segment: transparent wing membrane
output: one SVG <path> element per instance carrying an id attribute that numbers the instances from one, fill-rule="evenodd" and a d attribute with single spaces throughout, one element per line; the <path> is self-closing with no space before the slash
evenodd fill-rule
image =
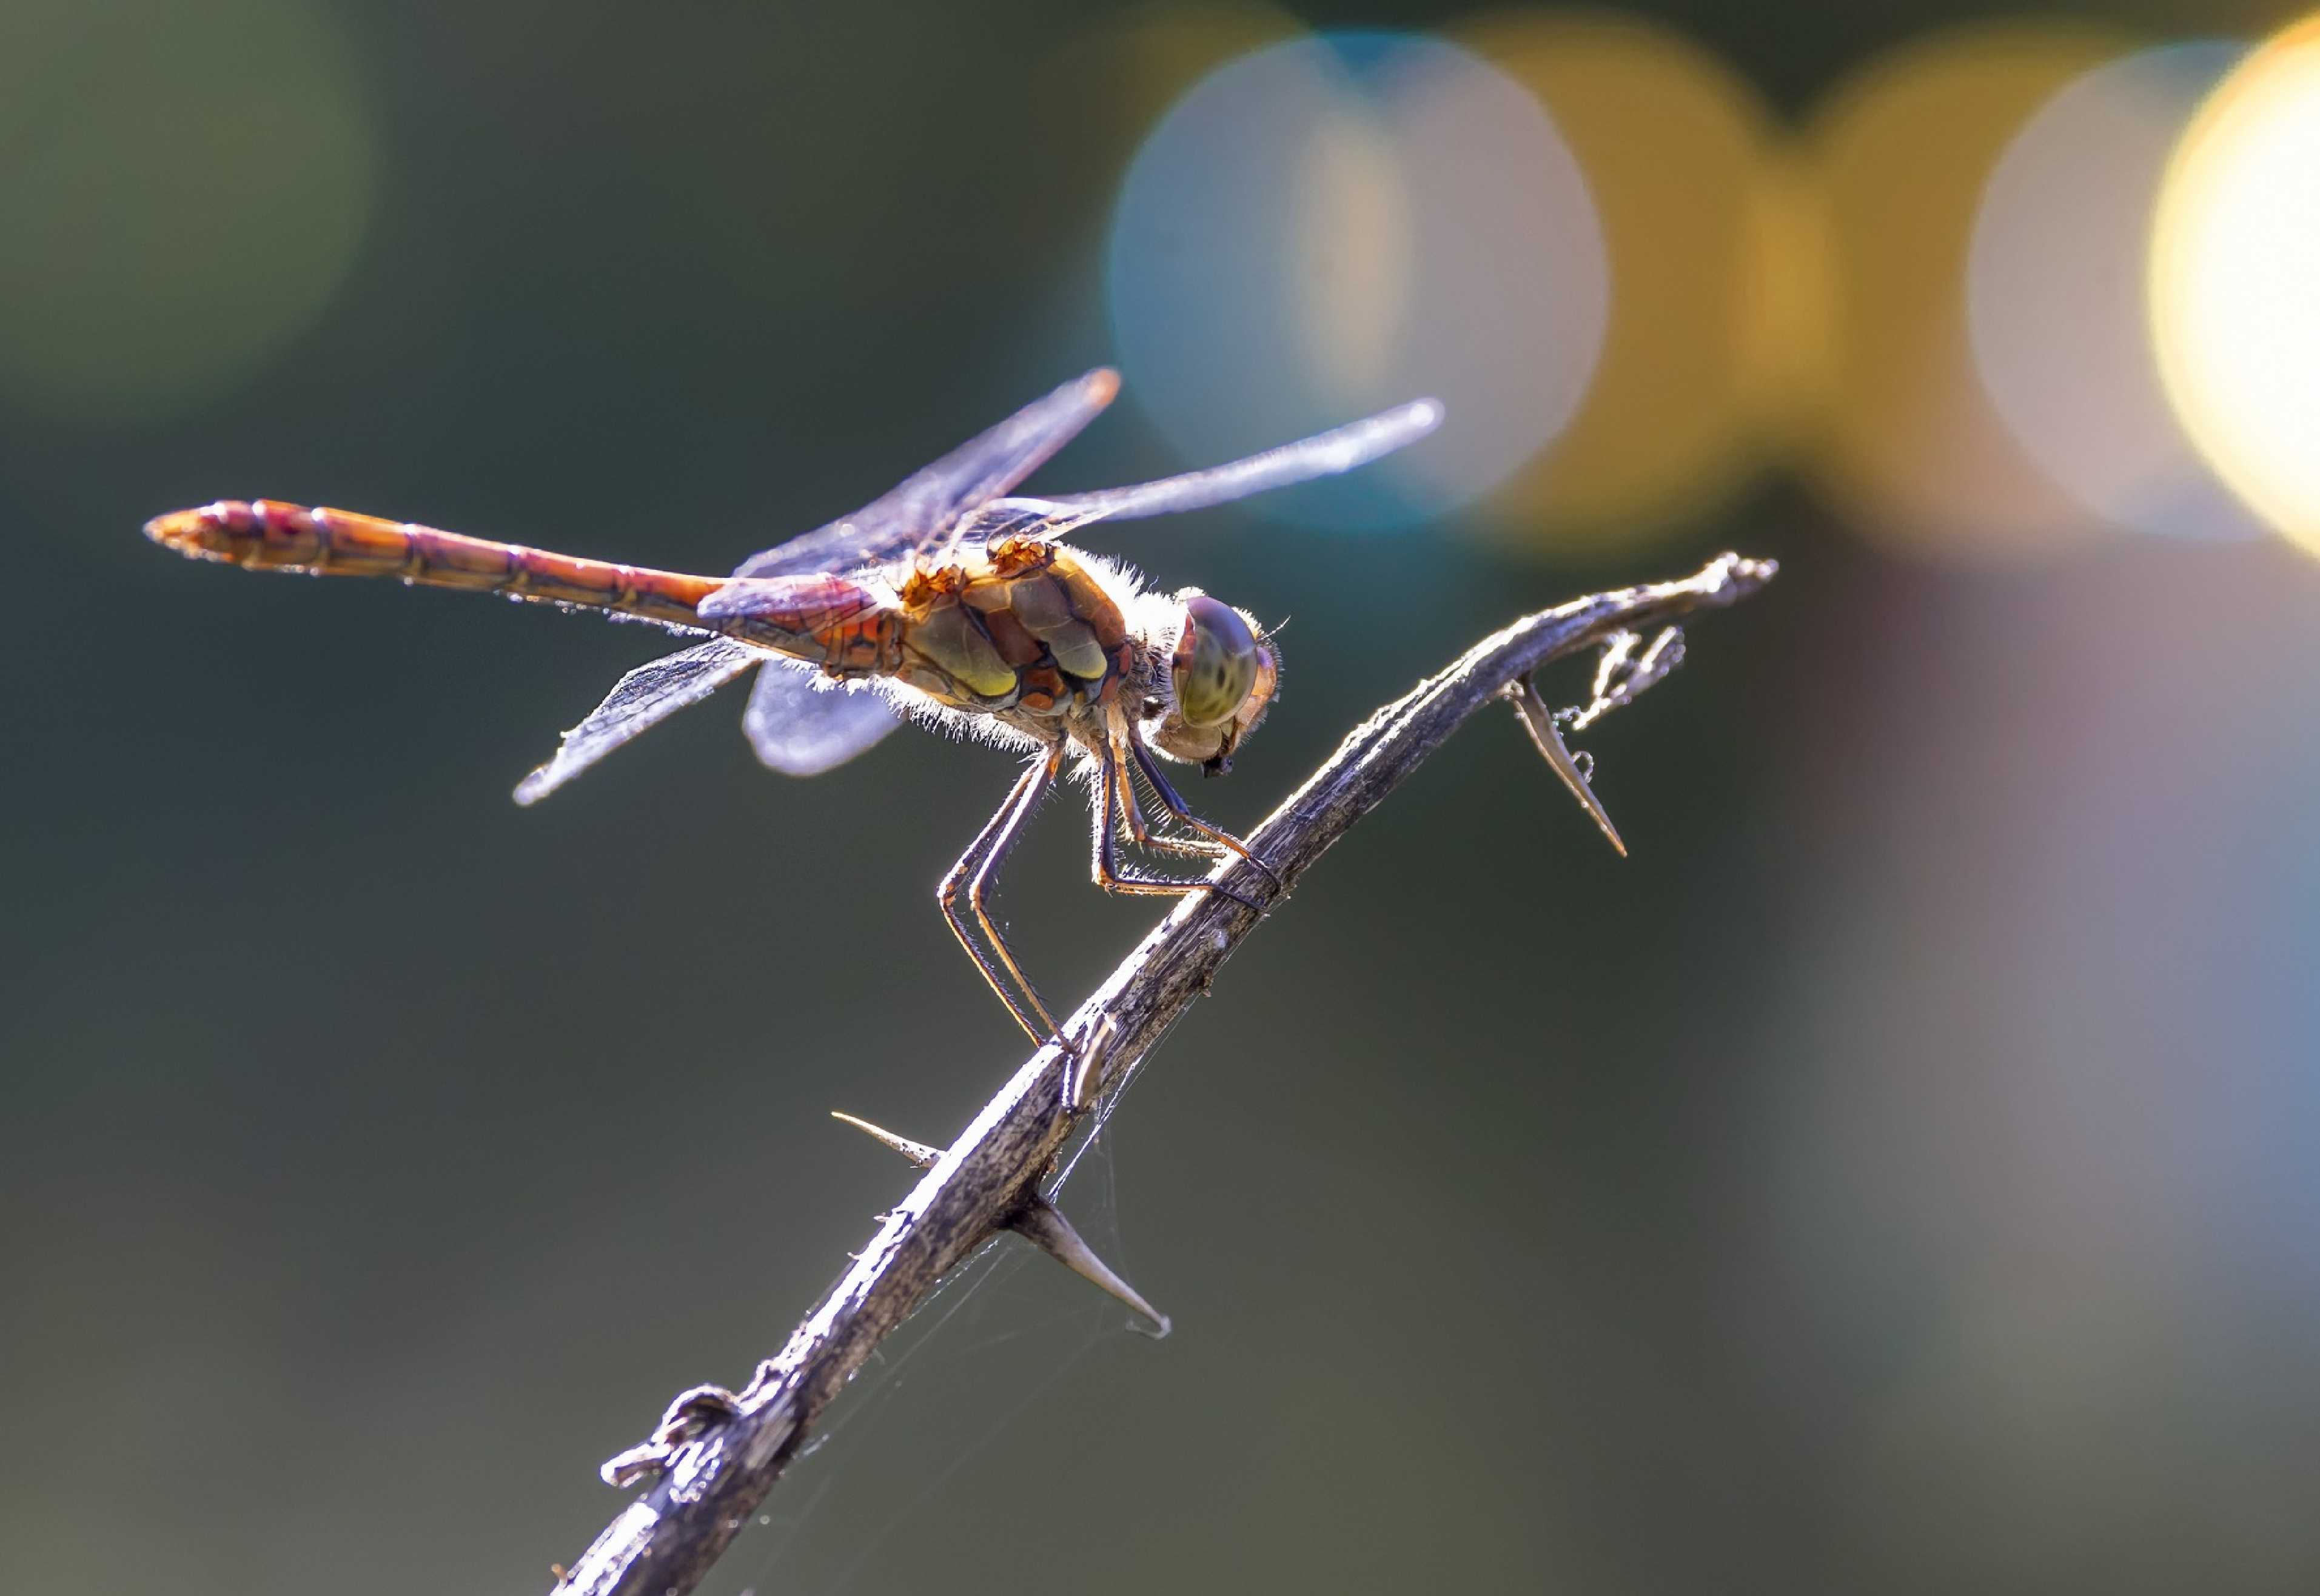
<path id="1" fill-rule="evenodd" d="M 1417 441 L 1437 428 L 1445 413 L 1437 400 L 1421 399 L 1319 434 L 1225 465 L 1143 484 L 1057 497 L 1046 502 L 1053 512 L 1090 512 L 1107 519 L 1133 519 L 1195 510 L 1237 500 L 1260 493 L 1352 470 Z"/>
<path id="2" fill-rule="evenodd" d="M 1119 376 L 1108 368 L 1099 368 L 1062 385 L 914 475 L 858 512 L 752 557 L 734 572 L 738 577 L 822 572 L 844 574 L 906 558 L 947 541 L 959 517 L 1011 489 L 1070 440 L 1111 402 L 1119 388 Z"/>
<path id="3" fill-rule="evenodd" d="M 1110 404 L 1119 387 L 1116 372 L 1101 367 L 1062 385 L 911 476 L 863 509 L 750 558 L 735 570 L 737 578 L 819 573 L 847 575 L 924 556 L 941 558 L 974 538 L 986 540 L 1010 532 L 1057 540 L 1092 520 L 1140 518 L 1201 509 L 1358 467 L 1423 438 L 1441 423 L 1443 409 L 1434 399 L 1414 401 L 1355 422 L 1231 463 L 1144 484 L 1042 500 L 1001 498 L 1061 449 Z"/>
<path id="4" fill-rule="evenodd" d="M 548 794 L 630 739 L 680 710 L 702 700 L 765 657 L 737 642 L 721 637 L 639 667 L 621 678 L 606 699 L 577 726 L 566 732 L 554 757 L 527 776 L 513 793 L 518 804 L 530 805 Z"/>
<path id="5" fill-rule="evenodd" d="M 1008 498 L 993 501 L 961 519 L 951 534 L 950 544 L 962 549 L 975 543 L 989 545 L 1009 536 L 1051 540 L 1065 538 L 1077 528 L 1111 513 L 1108 510 L 1034 498 Z"/>
<path id="6" fill-rule="evenodd" d="M 871 691 L 817 687 L 817 673 L 808 667 L 777 658 L 767 660 L 753 689 L 744 717 L 744 730 L 761 762 L 775 771 L 801 777 L 820 775 L 864 753 L 903 724 L 881 696 Z"/>

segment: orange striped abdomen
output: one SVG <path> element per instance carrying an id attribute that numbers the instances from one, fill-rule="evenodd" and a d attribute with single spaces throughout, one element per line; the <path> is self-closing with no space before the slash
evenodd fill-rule
<path id="1" fill-rule="evenodd" d="M 182 554 L 260 569 L 395 577 L 418 585 L 500 594 L 513 598 L 583 606 L 680 626 L 705 627 L 696 609 L 702 600 L 725 585 L 727 579 L 672 573 L 576 558 L 336 510 L 264 501 L 224 502 L 158 517 L 145 530 L 154 540 Z"/>

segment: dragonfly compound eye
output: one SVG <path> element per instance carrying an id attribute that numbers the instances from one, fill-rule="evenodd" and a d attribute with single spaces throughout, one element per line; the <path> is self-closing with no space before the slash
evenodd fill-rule
<path id="1" fill-rule="evenodd" d="M 1195 727 L 1217 727 L 1231 720 L 1257 683 L 1261 648 L 1249 623 L 1235 609 L 1202 594 L 1186 599 L 1184 621 L 1174 654 L 1172 672 L 1179 714 L 1186 724 Z"/>

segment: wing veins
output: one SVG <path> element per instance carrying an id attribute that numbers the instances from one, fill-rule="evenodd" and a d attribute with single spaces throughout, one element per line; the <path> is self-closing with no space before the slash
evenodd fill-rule
<path id="1" fill-rule="evenodd" d="M 1350 423 L 1220 466 L 1144 483 L 1046 500 L 1057 512 L 1088 512 L 1110 520 L 1137 519 L 1201 509 L 1357 468 L 1423 439 L 1440 424 L 1444 410 L 1438 401 L 1421 398 Z"/>

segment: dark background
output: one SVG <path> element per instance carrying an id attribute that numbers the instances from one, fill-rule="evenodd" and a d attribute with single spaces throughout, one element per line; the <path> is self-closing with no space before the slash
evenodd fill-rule
<path id="1" fill-rule="evenodd" d="M 811 784 L 761 773 L 721 697 L 529 812 L 505 794 L 654 636 L 389 584 L 295 584 L 178 563 L 136 535 L 163 508 L 266 493 L 668 567 L 708 571 L 842 512 L 1065 376 L 1111 358 L 1100 266 L 1111 194 L 1164 94 L 1057 68 L 1112 23 L 1068 4 L 671 7 L 14 5 L 3 162 L 95 140 L 95 166 L 198 213 L 221 103 L 302 149 L 306 32 L 339 50 L 367 107 L 366 218 L 325 293 L 250 256 L 230 303 L 313 292 L 315 308 L 249 358 L 136 379 L 172 238 L 39 228 L 52 281 L 127 285 L 78 331 L 95 376 L 0 387 L 0 516 L 14 576 L 0 932 L 0 1588 L 67 1593 L 540 1589 L 620 1506 L 592 1472 L 694 1381 L 739 1382 L 813 1302 L 911 1176 L 826 1110 L 946 1139 L 1019 1062 L 1021 1040 L 949 940 L 930 889 L 1010 778 L 992 752 L 912 735 Z M 2310 1590 L 2320 1582 L 2320 1201 L 2315 933 L 2320 933 L 2320 572 L 2288 545 L 2107 538 L 2052 559 L 1994 567 L 1892 553 L 1778 468 L 1643 546 L 1517 547 L 1445 517 L 1413 531 L 1333 535 L 1233 510 L 1105 544 L 1273 617 L 1293 612 L 1284 700 L 1231 776 L 1194 796 L 1235 828 L 1264 813 L 1365 712 L 1514 614 L 1736 548 L 1784 564 L 1764 598 L 1697 625 L 1685 669 L 1587 739 L 1634 858 L 1615 859 L 1502 716 L 1478 719 L 1316 871 L 1157 1056 L 1065 1202 L 1178 1329 L 1153 1344 L 1111 1303 L 1008 1244 L 899 1338 L 727 1560 L 717 1590 Z M 1953 7 L 1699 4 L 1654 8 L 1790 113 Z M 1007 913 L 1051 997 L 1074 1002 L 1154 918 L 1086 886 L 1079 821 L 1056 806 L 1008 876 Z M 1089 486 L 1185 465 L 1137 411 L 1132 396 L 1038 483 Z M 2148 2 L 2086 10 L 2155 34 L 2284 19 Z M 284 261 L 332 248 L 329 204 L 268 220 Z M 1421 6 L 1306 17 L 1308 23 L 1433 26 Z"/>

